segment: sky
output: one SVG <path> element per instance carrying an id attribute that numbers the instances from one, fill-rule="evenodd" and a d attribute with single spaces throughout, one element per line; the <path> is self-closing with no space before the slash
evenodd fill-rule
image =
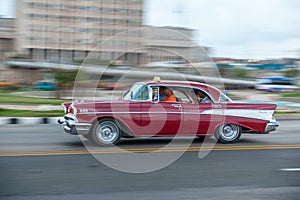
<path id="1" fill-rule="evenodd" d="M 212 51 L 211 56 L 222 57 L 258 59 L 266 59 L 286 57 L 300 57 L 300 0 L 183 0 L 144 0 L 145 4 L 144 8 L 144 24 L 155 26 L 177 26 L 195 29 L 196 34 L 192 39 L 200 45 L 211 47 Z M 0 15 L 7 17 L 12 17 L 15 15 L 14 10 L 15 5 L 14 0 L 1 0 Z"/>
<path id="2" fill-rule="evenodd" d="M 10 18 L 15 17 L 15 0 L 0 0 L 1 4 L 0 5 L 0 14 L 3 18 L 4 17 Z"/>
<path id="3" fill-rule="evenodd" d="M 202 0 L 145 0 L 146 2 L 144 23 L 148 25 L 159 26 L 179 26 L 196 29 L 197 33 L 193 39 L 198 43 L 202 45 L 212 47 L 212 56 L 240 58 L 265 59 L 287 57 L 300 57 L 300 0 Z"/>

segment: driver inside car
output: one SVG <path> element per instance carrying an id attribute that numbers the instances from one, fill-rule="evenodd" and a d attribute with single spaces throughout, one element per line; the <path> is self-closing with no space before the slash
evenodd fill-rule
<path id="1" fill-rule="evenodd" d="M 177 101 L 175 96 L 170 88 L 166 87 L 162 86 L 164 87 L 159 88 L 162 89 L 164 97 L 162 100 L 163 101 L 175 102 Z"/>

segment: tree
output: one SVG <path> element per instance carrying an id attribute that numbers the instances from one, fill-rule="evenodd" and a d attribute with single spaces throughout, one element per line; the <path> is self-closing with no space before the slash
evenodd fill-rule
<path id="1" fill-rule="evenodd" d="M 65 95 L 64 90 L 69 90 L 72 88 L 77 75 L 78 70 L 71 71 L 59 70 L 55 70 L 54 72 L 56 81 L 57 83 L 57 92 L 56 94 L 57 98 L 61 98 L 61 97 L 64 93 Z"/>

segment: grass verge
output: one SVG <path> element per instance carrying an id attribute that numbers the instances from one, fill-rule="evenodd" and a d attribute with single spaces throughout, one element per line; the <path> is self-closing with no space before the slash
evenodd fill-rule
<path id="1" fill-rule="evenodd" d="M 16 96 L 6 93 L 0 93 L 0 103 L 10 103 L 15 104 L 13 103 L 20 104 L 41 104 L 56 105 L 60 105 L 61 103 L 66 101 L 67 100 L 54 99 L 38 98 L 30 97 Z"/>
<path id="2" fill-rule="evenodd" d="M 0 117 L 57 117 L 62 116 L 64 115 L 64 111 L 62 110 L 42 111 L 38 111 L 22 110 L 8 109 L 4 109 L 0 108 Z"/>
<path id="3" fill-rule="evenodd" d="M 300 112 L 298 111 L 275 111 L 275 114 L 300 114 Z"/>
<path id="4" fill-rule="evenodd" d="M 281 97 L 287 97 L 300 98 L 300 91 L 294 91 L 296 92 L 291 92 L 279 93 Z"/>

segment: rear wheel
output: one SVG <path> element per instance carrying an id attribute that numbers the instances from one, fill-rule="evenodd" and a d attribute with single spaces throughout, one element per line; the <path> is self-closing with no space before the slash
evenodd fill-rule
<path id="1" fill-rule="evenodd" d="M 93 126 L 92 135 L 93 140 L 99 145 L 102 146 L 110 146 L 116 144 L 120 141 L 121 133 L 121 132 L 117 124 L 114 119 L 106 118 L 107 119 L 102 119 L 96 122 L 97 123 Z"/>
<path id="2" fill-rule="evenodd" d="M 241 127 L 237 125 L 233 124 L 225 124 L 221 125 L 217 128 L 215 134 L 215 138 L 219 141 L 217 142 L 224 143 L 234 143 L 238 141 L 241 135 Z"/>

